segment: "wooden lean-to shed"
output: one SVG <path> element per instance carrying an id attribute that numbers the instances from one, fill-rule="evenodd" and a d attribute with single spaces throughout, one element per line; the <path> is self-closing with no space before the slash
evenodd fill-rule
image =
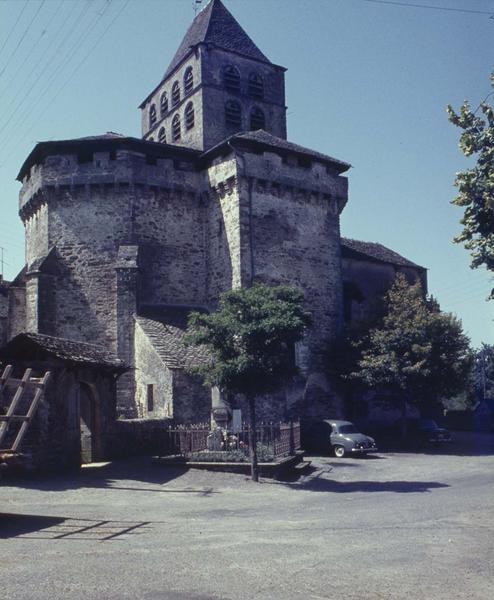
<path id="1" fill-rule="evenodd" d="M 96 462 L 110 458 L 116 418 L 116 379 L 128 369 L 119 358 L 101 346 L 34 333 L 21 333 L 14 338 L 2 349 L 0 356 L 3 363 L 13 365 L 16 376 L 20 377 L 26 368 L 31 368 L 34 376 L 51 371 L 51 377 L 43 398 L 23 443 L 22 452 L 30 454 L 33 466 L 39 468 L 59 468 L 76 467 L 84 463 Z"/>

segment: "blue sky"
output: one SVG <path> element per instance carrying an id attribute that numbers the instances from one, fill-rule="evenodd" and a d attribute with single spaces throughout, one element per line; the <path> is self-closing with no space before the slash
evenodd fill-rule
<path id="1" fill-rule="evenodd" d="M 343 236 L 381 243 L 429 269 L 429 289 L 438 299 L 443 309 L 458 314 L 473 344 L 494 343 L 494 303 L 484 301 L 493 283 L 486 271 L 470 270 L 468 252 L 450 241 L 460 230 L 461 209 L 452 206 L 454 174 L 469 165 L 458 149 L 459 131 L 448 122 L 445 107 L 450 102 L 457 108 L 465 98 L 475 105 L 491 91 L 488 78 L 494 66 L 494 19 L 488 13 L 494 14 L 494 0 L 397 0 L 393 3 L 364 0 L 224 0 L 225 4 L 269 59 L 287 68 L 288 139 L 351 163 L 349 201 L 341 218 Z M 23 265 L 23 229 L 17 214 L 18 183 L 14 179 L 36 141 L 78 137 L 112 131 L 140 137 L 140 116 L 137 107 L 159 81 L 194 15 L 192 0 L 0 0 L 0 245 L 5 248 L 4 278 L 13 278 Z M 421 4 L 432 8 L 399 6 L 395 3 Z"/>

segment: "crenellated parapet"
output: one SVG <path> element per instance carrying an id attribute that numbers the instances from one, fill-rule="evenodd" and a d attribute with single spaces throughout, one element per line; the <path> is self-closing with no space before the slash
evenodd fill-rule
<path id="1" fill-rule="evenodd" d="M 26 220 L 38 210 L 40 206 L 60 196 L 73 195 L 79 197 L 96 195 L 103 196 L 123 192 L 156 194 L 166 198 L 166 194 L 180 194 L 189 195 L 197 193 L 199 177 L 196 164 L 196 152 L 185 149 L 171 149 L 165 146 L 117 136 L 109 139 L 105 138 L 74 140 L 63 142 L 49 142 L 38 144 L 24 164 L 18 178 L 22 183 L 19 202 L 19 211 L 22 219 Z"/>

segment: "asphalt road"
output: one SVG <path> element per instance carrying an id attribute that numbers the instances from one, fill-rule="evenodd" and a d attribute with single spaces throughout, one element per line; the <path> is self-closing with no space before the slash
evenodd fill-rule
<path id="1" fill-rule="evenodd" d="M 0 597 L 11 600 L 50 599 L 240 600 L 245 599 L 434 600 L 489 599 L 494 598 L 494 435 L 457 434 L 455 443 L 443 453 L 388 453 L 365 459 L 312 457 L 314 470 L 296 482 L 263 481 L 256 485 L 242 475 L 181 470 L 140 459 L 85 469 L 78 475 L 3 482 L 0 491 Z"/>

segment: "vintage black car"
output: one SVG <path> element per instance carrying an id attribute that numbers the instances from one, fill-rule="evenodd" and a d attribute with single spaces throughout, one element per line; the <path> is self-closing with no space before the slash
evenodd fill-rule
<path id="1" fill-rule="evenodd" d="M 439 444 L 451 442 L 452 439 L 450 431 L 444 428 L 438 426 L 438 424 L 432 419 L 424 418 L 413 420 L 408 420 L 408 433 L 410 437 L 414 438 L 419 442 L 427 444 Z"/>
<path id="2" fill-rule="evenodd" d="M 347 455 L 361 455 L 378 450 L 374 439 L 359 432 L 355 425 L 349 421 L 337 420 L 321 420 L 304 423 L 302 423 L 302 444 L 304 448 L 309 451 L 325 453 L 333 452 L 336 457 L 341 458 Z"/>

